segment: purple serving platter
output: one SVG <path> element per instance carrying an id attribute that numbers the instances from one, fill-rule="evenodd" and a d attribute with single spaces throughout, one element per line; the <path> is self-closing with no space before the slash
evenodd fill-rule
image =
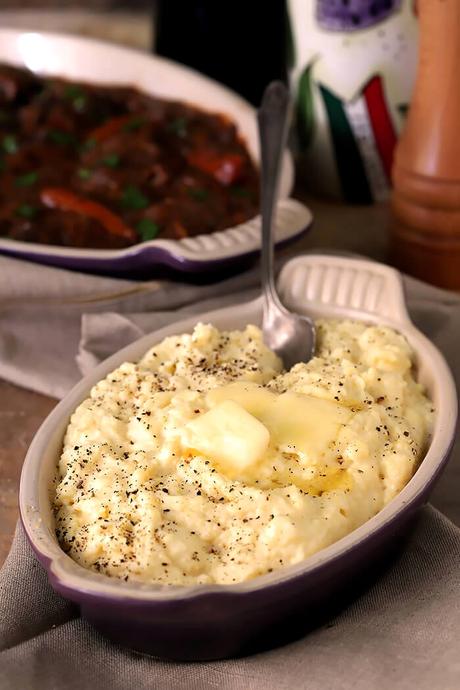
<path id="1" fill-rule="evenodd" d="M 0 29 L 0 61 L 27 68 L 44 75 L 54 75 L 96 83 L 127 84 L 166 99 L 185 101 L 209 111 L 225 113 L 233 119 L 245 141 L 254 160 L 259 162 L 259 147 L 255 109 L 238 95 L 214 81 L 186 67 L 152 55 L 95 40 L 50 33 L 27 32 L 11 29 Z M 260 221 L 258 217 L 241 225 L 218 232 L 179 240 L 155 239 L 120 250 L 83 249 L 43 245 L 0 238 L 0 252 L 23 259 L 70 269 L 107 274 L 125 275 L 148 274 L 154 277 L 157 269 L 163 267 L 186 273 L 198 273 L 220 270 L 222 266 L 233 267 L 252 256 L 260 249 Z M 280 184 L 280 199 L 275 224 L 276 242 L 280 244 L 293 240 L 301 235 L 311 226 L 312 213 L 302 204 L 289 198 L 293 185 L 294 177 L 292 155 L 286 151 L 282 165 Z"/>
<path id="2" fill-rule="evenodd" d="M 414 349 L 417 378 L 426 387 L 436 410 L 433 434 L 423 460 L 407 486 L 373 518 L 343 538 L 300 563 L 251 580 L 233 585 L 166 586 L 127 583 L 84 569 L 62 551 L 56 539 L 51 505 L 53 484 L 64 433 L 70 416 L 95 383 L 123 362 L 138 360 L 148 348 L 169 335 L 191 331 L 198 320 L 212 323 L 222 329 L 240 328 L 249 323 L 261 324 L 262 300 L 193 317 L 146 336 L 113 355 L 82 380 L 57 406 L 39 429 L 26 456 L 20 485 L 20 513 L 27 536 L 38 558 L 46 569 L 52 587 L 63 596 L 79 605 L 83 616 L 102 633 L 118 643 L 144 653 L 177 660 L 215 659 L 239 655 L 277 644 L 306 631 L 347 602 L 350 595 L 350 584 L 364 583 L 387 567 L 390 553 L 400 544 L 419 509 L 426 501 L 447 460 L 454 440 L 457 414 L 457 400 L 454 380 L 442 355 L 412 324 L 406 311 L 400 276 L 395 270 L 374 262 L 323 255 L 299 256 L 285 264 L 277 284 L 283 301 L 289 308 L 315 317 L 346 318 L 389 325 L 403 334 Z"/>

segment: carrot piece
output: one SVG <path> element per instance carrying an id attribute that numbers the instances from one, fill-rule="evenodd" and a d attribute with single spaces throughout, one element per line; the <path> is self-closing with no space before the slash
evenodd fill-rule
<path id="1" fill-rule="evenodd" d="M 189 153 L 188 158 L 188 162 L 193 166 L 206 173 L 211 175 L 225 186 L 233 184 L 241 175 L 243 164 L 243 159 L 241 155 L 237 154 L 226 154 L 220 155 L 213 151 L 207 150 L 197 150 Z"/>
<path id="2" fill-rule="evenodd" d="M 189 234 L 187 230 L 180 221 L 176 220 L 172 223 L 176 239 L 177 238 L 181 239 L 185 238 L 189 236 Z"/>
<path id="3" fill-rule="evenodd" d="M 137 237 L 135 231 L 126 225 L 118 216 L 101 204 L 86 198 L 77 195 L 63 188 L 46 188 L 41 191 L 40 197 L 43 204 L 50 208 L 54 208 L 64 211 L 70 211 L 93 219 L 97 221 L 111 234 L 131 241 L 136 241 Z"/>
<path id="4" fill-rule="evenodd" d="M 107 139 L 116 134 L 133 119 L 133 114 L 111 118 L 107 120 L 101 125 L 90 132 L 87 137 L 88 140 L 93 140 L 99 143 Z"/>

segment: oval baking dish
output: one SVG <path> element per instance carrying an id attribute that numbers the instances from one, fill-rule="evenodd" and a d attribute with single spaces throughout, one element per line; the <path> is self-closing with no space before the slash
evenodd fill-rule
<path id="1" fill-rule="evenodd" d="M 225 114 L 235 123 L 252 159 L 257 163 L 260 156 L 254 108 L 237 94 L 214 81 L 186 67 L 152 55 L 95 40 L 49 33 L 26 32 L 10 29 L 0 29 L 0 62 L 26 68 L 42 76 L 55 76 L 96 85 L 130 85 L 145 93 L 170 101 L 182 101 L 205 111 Z M 194 273 L 219 270 L 255 255 L 260 246 L 260 225 L 258 216 L 241 224 L 220 231 L 177 239 L 158 238 L 146 241 L 121 249 L 93 249 L 39 244 L 0 237 L 0 252 L 50 265 L 100 273 L 137 275 L 141 272 L 147 273 L 161 266 L 181 272 Z M 290 198 L 294 180 L 292 156 L 286 151 L 281 171 L 280 196 L 276 220 L 276 241 L 282 244 L 294 239 L 307 230 L 312 222 L 312 215 L 304 205 Z"/>
<path id="2" fill-rule="evenodd" d="M 112 639 L 139 651 L 176 659 L 215 659 L 243 653 L 257 645 L 273 644 L 280 632 L 294 629 L 296 616 L 305 623 L 330 601 L 340 601 L 346 583 L 378 564 L 424 503 L 448 458 L 455 434 L 457 403 L 454 381 L 442 355 L 411 323 L 406 311 L 400 277 L 393 269 L 370 261 L 309 254 L 292 260 L 283 267 L 278 283 L 283 300 L 290 308 L 316 317 L 347 318 L 388 325 L 404 334 L 415 352 L 417 377 L 426 387 L 436 409 L 434 429 L 429 448 L 414 476 L 399 495 L 370 520 L 342 539 L 300 563 L 252 580 L 233 585 L 162 586 L 127 583 L 84 569 L 62 551 L 55 536 L 50 494 L 64 434 L 70 416 L 94 384 L 123 362 L 137 360 L 152 346 L 167 336 L 191 331 L 198 320 L 211 323 L 221 329 L 241 328 L 249 323 L 261 324 L 262 300 L 193 317 L 143 337 L 103 362 L 61 401 L 39 429 L 26 456 L 20 484 L 20 513 L 27 536 L 38 558 L 46 569 L 52 586 L 59 593 L 80 605 L 82 614 L 98 629 Z"/>

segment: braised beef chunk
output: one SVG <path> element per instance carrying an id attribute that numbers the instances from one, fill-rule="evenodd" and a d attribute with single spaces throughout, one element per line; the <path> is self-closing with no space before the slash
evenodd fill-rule
<path id="1" fill-rule="evenodd" d="M 239 224 L 256 215 L 258 207 L 258 174 L 233 122 L 226 116 L 203 111 L 190 105 L 149 96 L 129 87 L 89 85 L 56 78 L 41 78 L 25 70 L 0 64 L 0 236 L 23 241 L 74 247 L 120 248 L 158 237 L 181 238 L 224 229 Z"/>

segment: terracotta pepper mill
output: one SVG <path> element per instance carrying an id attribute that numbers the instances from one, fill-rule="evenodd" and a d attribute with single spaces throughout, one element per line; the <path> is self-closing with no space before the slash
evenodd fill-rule
<path id="1" fill-rule="evenodd" d="M 392 197 L 393 218 L 391 232 L 393 261 L 403 270 L 422 279 L 447 288 L 460 289 L 460 0 L 418 0 L 420 35 L 418 71 L 407 122 L 396 150 L 393 171 L 394 190 Z"/>

